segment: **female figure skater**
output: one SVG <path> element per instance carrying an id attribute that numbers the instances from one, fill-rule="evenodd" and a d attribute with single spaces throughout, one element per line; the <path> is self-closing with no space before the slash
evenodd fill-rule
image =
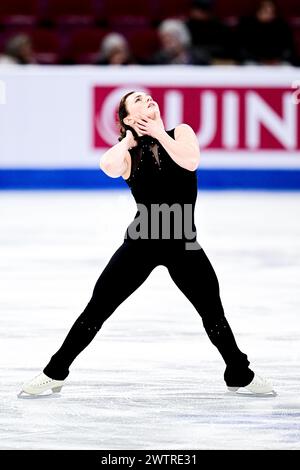
<path id="1" fill-rule="evenodd" d="M 174 282 L 190 301 L 200 316 L 207 335 L 220 353 L 226 365 L 223 379 L 231 392 L 249 392 L 255 394 L 274 393 L 271 383 L 251 370 L 247 356 L 238 347 L 231 329 L 225 316 L 219 293 L 218 279 L 212 266 L 203 249 L 198 243 L 194 217 L 194 210 L 197 194 L 197 169 L 200 155 L 197 137 L 189 125 L 181 124 L 170 130 L 165 130 L 158 105 L 147 93 L 131 91 L 121 98 L 118 113 L 120 132 L 119 142 L 101 156 L 100 167 L 107 175 L 114 178 L 122 176 L 130 188 L 138 207 L 137 213 L 125 232 L 124 241 L 112 256 L 96 283 L 90 300 L 71 328 L 59 350 L 53 355 L 41 374 L 24 383 L 18 397 L 23 393 L 37 395 L 49 389 L 58 393 L 64 384 L 72 362 L 90 343 L 104 323 L 123 301 L 129 297 L 146 279 L 154 268 L 159 265 L 166 266 Z"/>

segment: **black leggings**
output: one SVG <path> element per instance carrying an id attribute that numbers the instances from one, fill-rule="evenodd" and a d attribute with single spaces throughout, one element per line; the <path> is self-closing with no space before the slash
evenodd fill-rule
<path id="1" fill-rule="evenodd" d="M 85 349 L 95 336 L 103 324 L 124 300 L 128 298 L 147 278 L 153 269 L 159 265 L 166 266 L 174 282 L 193 305 L 201 317 L 205 329 L 212 343 L 216 346 L 223 358 L 226 365 L 224 380 L 228 386 L 243 386 L 248 385 L 255 375 L 249 367 L 247 355 L 241 352 L 237 345 L 230 327 L 225 317 L 219 293 L 219 285 L 217 277 L 213 268 L 203 249 L 195 250 L 186 250 L 182 241 L 150 240 L 135 241 L 125 240 L 112 256 L 95 284 L 91 298 L 83 311 L 74 323 L 60 348 L 53 356 L 43 371 L 50 378 L 61 380 L 65 379 L 69 374 L 69 367 L 79 353 Z"/>

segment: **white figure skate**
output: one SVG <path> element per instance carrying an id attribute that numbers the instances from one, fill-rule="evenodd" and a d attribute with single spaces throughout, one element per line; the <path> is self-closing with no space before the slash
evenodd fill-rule
<path id="1" fill-rule="evenodd" d="M 20 397 L 23 393 L 31 395 L 38 395 L 42 394 L 46 390 L 52 389 L 52 393 L 56 393 L 60 392 L 66 380 L 58 380 L 52 379 L 42 372 L 38 375 L 32 379 L 22 384 L 22 389 L 17 396 Z"/>
<path id="2" fill-rule="evenodd" d="M 247 386 L 241 387 L 227 387 L 229 391 L 239 395 L 243 394 L 260 396 L 265 395 L 271 395 L 276 396 L 277 394 L 274 390 L 271 382 L 267 379 L 255 374 L 253 380 Z"/>

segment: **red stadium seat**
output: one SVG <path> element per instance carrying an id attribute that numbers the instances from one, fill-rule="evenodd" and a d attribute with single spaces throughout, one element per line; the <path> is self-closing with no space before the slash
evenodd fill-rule
<path id="1" fill-rule="evenodd" d="M 103 23 L 112 30 L 122 33 L 126 36 L 129 31 L 132 30 L 142 29 L 151 25 L 153 14 L 153 9 L 152 7 L 153 1 L 149 0 L 132 0 L 129 2 L 124 2 L 124 0 L 103 0 L 101 11 L 101 16 L 97 17 L 101 24 Z"/>
<path id="2" fill-rule="evenodd" d="M 67 56 L 68 60 L 74 63 L 81 64 L 90 64 L 94 63 L 97 58 L 102 40 L 105 35 L 108 34 L 109 30 L 102 28 L 88 28 L 75 31 L 71 34 L 69 45 L 67 52 Z"/>
<path id="3" fill-rule="evenodd" d="M 300 66 L 300 24 L 298 27 L 294 27 L 293 29 L 294 45 L 295 43 L 296 54 L 298 59 L 298 63 Z"/>
<path id="4" fill-rule="evenodd" d="M 130 33 L 127 37 L 133 54 L 137 59 L 141 61 L 145 61 L 156 52 L 161 46 L 158 34 L 156 29 L 152 28 L 148 28 L 141 31 L 135 31 Z"/>
<path id="5" fill-rule="evenodd" d="M 221 18 L 236 17 L 245 16 L 253 14 L 257 6 L 260 2 L 260 0 L 216 0 L 214 10 L 215 14 Z M 287 18 L 296 16 L 300 16 L 300 4 L 299 0 L 277 0 L 276 3 L 278 5 L 279 11 L 283 16 Z"/>
<path id="6" fill-rule="evenodd" d="M 300 17 L 300 4 L 299 0 L 278 0 L 277 3 L 280 11 L 286 19 L 287 18 Z"/>
<path id="7" fill-rule="evenodd" d="M 133 16 L 127 15 L 125 16 L 115 16 L 111 17 L 108 21 L 107 26 L 110 30 L 118 32 L 122 34 L 126 37 L 133 31 L 140 31 L 151 26 L 149 18 L 145 16 Z"/>
<path id="8" fill-rule="evenodd" d="M 214 11 L 215 15 L 222 19 L 230 17 L 239 17 L 251 14 L 255 11 L 255 6 L 258 0 L 215 0 Z"/>
<path id="9" fill-rule="evenodd" d="M 35 53 L 36 60 L 41 64 L 57 64 L 60 62 L 61 48 L 60 38 L 57 32 L 45 29 L 39 28 L 35 28 L 30 35 L 31 39 L 32 39 L 33 49 Z"/>
<path id="10" fill-rule="evenodd" d="M 170 18 L 174 18 L 185 19 L 188 15 L 190 8 L 191 0 L 162 0 L 159 2 L 157 2 L 154 16 L 156 21 L 160 22 L 165 19 Z"/>
<path id="11" fill-rule="evenodd" d="M 4 0 L 0 2 L 0 24 L 7 27 L 14 26 L 30 26 L 38 23 L 39 19 L 39 0 L 10 0 L 6 1 Z"/>
<path id="12" fill-rule="evenodd" d="M 0 32 L 0 55 L 4 53 L 5 42 L 6 42 L 5 34 Z"/>
<path id="13" fill-rule="evenodd" d="M 146 16 L 151 18 L 151 16 L 153 13 L 153 0 L 131 0 L 127 2 L 123 0 L 103 0 L 101 9 L 101 13 L 104 17 L 108 19 L 113 16 L 128 16 L 126 15 L 135 16 Z"/>
<path id="14" fill-rule="evenodd" d="M 46 18 L 51 22 L 58 26 L 87 26 L 95 24 L 95 11 L 94 0 L 48 0 L 48 5 L 46 9 Z"/>

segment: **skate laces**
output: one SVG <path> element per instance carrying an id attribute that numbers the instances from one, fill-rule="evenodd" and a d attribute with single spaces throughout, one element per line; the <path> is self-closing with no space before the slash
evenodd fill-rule
<path id="1" fill-rule="evenodd" d="M 43 373 L 38 375 L 32 380 L 32 382 L 30 383 L 37 385 L 45 385 L 52 382 L 54 380 L 48 377 L 44 374 Z"/>
<path id="2" fill-rule="evenodd" d="M 255 374 L 254 378 L 252 383 L 258 386 L 270 385 L 270 381 L 266 379 L 266 378 Z"/>

